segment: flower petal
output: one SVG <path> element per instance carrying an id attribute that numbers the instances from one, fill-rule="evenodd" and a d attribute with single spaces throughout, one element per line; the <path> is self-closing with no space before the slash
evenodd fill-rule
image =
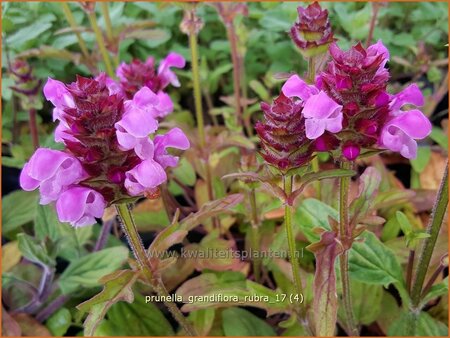
<path id="1" fill-rule="evenodd" d="M 177 53 L 171 52 L 165 59 L 161 61 L 158 70 L 158 76 L 161 81 L 161 89 L 165 88 L 169 83 L 175 87 L 179 87 L 180 85 L 179 81 L 176 75 L 170 68 L 172 67 L 179 68 L 183 68 L 185 65 L 185 61 L 184 57 Z"/>
<path id="2" fill-rule="evenodd" d="M 409 136 L 415 139 L 422 139 L 426 137 L 431 133 L 432 127 L 431 123 L 428 119 L 421 111 L 417 110 L 410 110 L 394 118 L 386 124 L 386 128 L 397 127 L 403 131 Z"/>
<path id="3" fill-rule="evenodd" d="M 168 132 L 164 135 L 160 135 L 156 136 L 154 141 L 155 145 L 155 159 L 163 168 L 176 166 L 178 162 L 178 157 L 168 154 L 167 149 L 168 147 L 184 150 L 188 149 L 191 146 L 188 139 L 181 129 L 177 128 L 173 128 Z"/>
<path id="4" fill-rule="evenodd" d="M 412 104 L 419 107 L 424 105 L 424 98 L 422 92 L 416 84 L 411 84 L 403 90 L 395 95 L 391 97 L 390 107 L 394 112 L 398 110 L 406 104 Z"/>
<path id="5" fill-rule="evenodd" d="M 316 139 L 320 136 L 325 132 L 326 122 L 325 120 L 315 119 L 306 119 L 305 123 L 305 127 L 306 137 L 311 140 Z"/>
<path id="6" fill-rule="evenodd" d="M 67 89 L 64 83 L 50 78 L 49 77 L 43 89 L 44 96 L 57 108 L 70 107 L 74 107 L 74 103 L 73 99 L 71 95 Z"/>
<path id="7" fill-rule="evenodd" d="M 318 93 L 318 89 L 315 86 L 309 85 L 297 75 L 293 75 L 288 79 L 282 87 L 281 91 L 283 92 L 285 96 L 290 97 L 294 97 L 294 96 L 298 97 L 302 100 L 305 101 L 309 99 L 311 95 L 314 95 Z"/>
<path id="8" fill-rule="evenodd" d="M 61 222 L 70 222 L 73 226 L 78 227 L 95 224 L 96 222 L 95 218 L 99 218 L 102 217 L 106 204 L 106 203 L 102 195 L 96 191 L 89 188 L 75 186 L 62 193 L 57 202 L 56 206 L 58 217 Z"/>
<path id="9" fill-rule="evenodd" d="M 305 103 L 303 110 L 303 114 L 305 118 L 313 118 L 322 119 L 327 118 L 334 114 L 336 115 L 341 114 L 342 106 L 340 105 L 330 98 L 328 96 L 324 91 L 320 91 L 319 93 L 310 97 Z"/>
<path id="10" fill-rule="evenodd" d="M 142 162 L 138 165 L 132 169 L 125 173 L 126 177 L 124 184 L 126 188 L 130 195 L 135 196 L 142 195 L 145 191 L 150 190 L 158 186 L 167 180 L 167 176 L 163 168 L 157 162 L 152 159 L 147 159 Z"/>

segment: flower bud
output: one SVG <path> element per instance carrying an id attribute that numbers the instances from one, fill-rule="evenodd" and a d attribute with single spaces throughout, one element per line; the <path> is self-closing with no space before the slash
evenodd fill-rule
<path id="1" fill-rule="evenodd" d="M 331 43 L 336 40 L 333 35 L 328 18 L 328 10 L 323 10 L 318 2 L 315 2 L 306 8 L 298 7 L 298 20 L 292 27 L 290 31 L 290 35 L 293 41 L 304 57 L 311 57 L 320 54 L 325 53 Z"/>

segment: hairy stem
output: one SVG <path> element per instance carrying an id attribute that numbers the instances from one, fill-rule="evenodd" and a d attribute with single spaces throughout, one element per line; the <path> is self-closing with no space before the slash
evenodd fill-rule
<path id="1" fill-rule="evenodd" d="M 448 205 L 448 162 L 443 177 L 433 209 L 432 216 L 429 224 L 427 228 L 427 232 L 431 237 L 425 238 L 419 254 L 419 258 L 414 282 L 411 294 L 412 302 L 412 308 L 417 309 L 421 300 L 422 288 L 433 252 L 442 224 Z"/>
<path id="2" fill-rule="evenodd" d="M 94 12 L 88 14 L 89 20 L 92 28 L 95 34 L 97 43 L 104 62 L 105 64 L 107 74 L 112 78 L 114 78 L 115 77 L 107 49 L 106 49 L 102 33 L 99 28 L 96 17 Z"/>
<path id="3" fill-rule="evenodd" d="M 192 73 L 194 96 L 196 114 L 197 124 L 197 129 L 200 147 L 203 149 L 206 143 L 205 139 L 204 122 L 202 104 L 202 99 L 200 85 L 200 76 L 198 60 L 198 52 L 197 35 L 193 32 L 189 34 L 189 41 L 191 52 L 191 57 Z"/>
<path id="4" fill-rule="evenodd" d="M 77 25 L 72 13 L 72 12 L 67 2 L 61 2 L 61 4 L 65 17 L 76 36 L 82 53 L 86 60 L 90 60 L 90 56 L 85 42 L 81 34 L 77 29 Z"/>
<path id="5" fill-rule="evenodd" d="M 167 301 L 169 295 L 160 277 L 158 276 L 154 276 L 154 270 L 149 260 L 141 239 L 139 235 L 130 210 L 127 204 L 116 204 L 116 208 L 121 222 L 120 222 L 123 229 L 127 236 L 128 242 L 144 276 L 153 287 L 155 291 L 161 298 L 166 300 L 164 302 L 174 318 L 186 332 L 190 336 L 195 336 L 196 334 L 194 329 L 178 308 L 175 303 Z"/>
<path id="6" fill-rule="evenodd" d="M 422 293 L 421 298 L 425 297 L 435 282 L 439 276 L 444 270 L 446 267 L 442 262 L 434 272 L 427 283 L 423 289 Z"/>
<path id="7" fill-rule="evenodd" d="M 260 282 L 261 268 L 261 261 L 259 258 L 260 247 L 259 222 L 258 212 L 257 208 L 256 199 L 256 193 L 254 188 L 252 188 L 249 194 L 252 218 L 251 223 L 251 250 L 256 252 L 255 258 L 252 255 L 253 267 L 253 271 L 254 277 L 256 282 Z"/>
<path id="8" fill-rule="evenodd" d="M 347 329 L 349 333 L 354 336 L 359 336 L 359 332 L 355 323 L 351 299 L 349 275 L 348 250 L 345 250 L 339 257 L 340 270 L 343 296 L 343 302 L 347 323 Z M 339 237 L 342 243 L 347 243 L 351 238 L 348 209 L 348 196 L 350 185 L 350 177 L 340 177 L 339 219 Z M 341 164 L 341 169 L 350 169 L 350 163 L 344 160 Z"/>
<path id="9" fill-rule="evenodd" d="M 294 231 L 292 223 L 292 207 L 286 203 L 285 208 L 285 225 L 288 243 L 289 255 L 295 288 L 298 295 L 299 296 L 303 294 L 303 289 L 301 280 L 300 276 L 300 272 L 299 265 L 296 258 L 297 254 L 296 244 Z M 287 177 L 283 175 L 284 186 L 284 190 L 287 196 L 292 193 L 293 180 L 293 176 Z"/>
<path id="10" fill-rule="evenodd" d="M 32 142 L 34 149 L 40 148 L 39 147 L 39 139 L 37 126 L 36 117 L 36 109 L 32 108 L 29 111 L 29 125 Z"/>

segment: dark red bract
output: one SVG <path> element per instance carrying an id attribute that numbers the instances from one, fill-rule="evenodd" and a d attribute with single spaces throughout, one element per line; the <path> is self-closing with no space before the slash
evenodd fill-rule
<path id="1" fill-rule="evenodd" d="M 264 113 L 265 122 L 258 121 L 255 127 L 257 133 L 261 140 L 262 149 L 261 154 L 268 163 L 283 171 L 304 165 L 310 161 L 313 149 L 311 140 L 307 139 L 305 134 L 304 119 L 301 113 L 303 108 L 302 103 L 296 102 L 292 99 L 288 98 L 282 93 L 273 101 L 272 105 L 262 102 L 261 107 Z"/>

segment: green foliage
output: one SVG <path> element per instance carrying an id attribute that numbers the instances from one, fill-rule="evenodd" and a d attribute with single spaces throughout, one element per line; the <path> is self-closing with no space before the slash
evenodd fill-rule
<path id="1" fill-rule="evenodd" d="M 227 308 L 222 313 L 222 325 L 225 336 L 276 336 L 274 329 L 264 321 L 251 313 L 243 309 L 239 308 Z"/>
<path id="2" fill-rule="evenodd" d="M 116 270 L 124 263 L 128 256 L 128 250 L 124 247 L 113 247 L 89 254 L 73 261 L 70 264 L 60 277 L 59 281 L 59 285 L 63 293 L 66 294 L 72 293 L 83 288 L 89 288 L 100 285 L 99 281 L 101 277 Z"/>

